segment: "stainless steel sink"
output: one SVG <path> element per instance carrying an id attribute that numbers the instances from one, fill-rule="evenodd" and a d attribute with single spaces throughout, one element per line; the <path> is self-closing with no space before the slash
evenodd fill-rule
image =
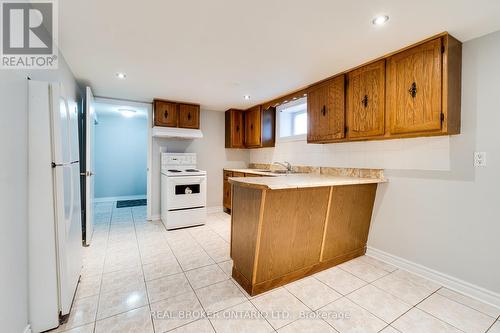
<path id="1" fill-rule="evenodd" d="M 277 174 L 285 174 L 283 175 L 290 174 L 294 174 L 301 173 L 296 171 L 278 170 L 259 170 L 259 172 L 263 172 Z"/>

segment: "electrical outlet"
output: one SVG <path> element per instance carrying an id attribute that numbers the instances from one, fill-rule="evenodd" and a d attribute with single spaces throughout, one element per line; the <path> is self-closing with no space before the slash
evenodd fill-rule
<path id="1" fill-rule="evenodd" d="M 474 155 L 474 166 L 477 167 L 482 167 L 486 166 L 486 152 L 475 152 Z"/>

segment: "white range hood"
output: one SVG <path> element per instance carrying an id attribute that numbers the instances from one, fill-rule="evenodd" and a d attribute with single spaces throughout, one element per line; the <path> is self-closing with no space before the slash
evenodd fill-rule
<path id="1" fill-rule="evenodd" d="M 153 137 L 166 138 L 190 139 L 198 139 L 203 137 L 203 134 L 201 130 L 197 129 L 176 128 L 172 127 L 164 127 L 154 126 L 152 132 Z"/>

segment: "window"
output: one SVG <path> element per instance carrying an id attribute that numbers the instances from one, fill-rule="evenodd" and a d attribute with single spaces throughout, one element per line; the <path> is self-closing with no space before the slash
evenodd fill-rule
<path id="1" fill-rule="evenodd" d="M 281 105 L 277 107 L 278 115 L 278 130 L 279 128 L 278 138 L 280 141 L 295 140 L 305 140 L 307 132 L 307 100 L 305 97 Z"/>

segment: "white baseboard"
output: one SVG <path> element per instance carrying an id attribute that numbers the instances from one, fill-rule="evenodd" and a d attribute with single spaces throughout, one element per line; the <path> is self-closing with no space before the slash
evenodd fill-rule
<path id="1" fill-rule="evenodd" d="M 25 328 L 23 332 L 24 333 L 32 333 L 31 326 L 28 324 Z"/>
<path id="2" fill-rule="evenodd" d="M 207 214 L 222 212 L 223 210 L 223 206 L 214 206 L 210 207 L 207 207 Z M 157 214 L 159 215 L 153 215 L 149 217 L 148 216 L 148 220 L 153 221 L 159 220 L 161 219 L 161 215 Z"/>
<path id="3" fill-rule="evenodd" d="M 377 249 L 372 247 L 367 247 L 366 255 L 370 256 L 393 265 L 400 268 L 440 284 L 443 286 L 494 306 L 500 308 L 500 294 L 494 292 L 470 283 L 419 264 Z"/>
<path id="4" fill-rule="evenodd" d="M 223 206 L 213 206 L 211 207 L 207 207 L 207 212 L 208 214 L 222 212 L 223 210 Z"/>
<path id="5" fill-rule="evenodd" d="M 134 196 L 126 196 L 112 197 L 108 197 L 94 198 L 94 202 L 106 202 L 124 200 L 133 200 L 146 199 L 146 195 L 136 195 Z"/>
<path id="6" fill-rule="evenodd" d="M 159 215 L 153 215 L 149 217 L 148 220 L 151 221 L 156 221 L 161 219 L 161 216 Z"/>

